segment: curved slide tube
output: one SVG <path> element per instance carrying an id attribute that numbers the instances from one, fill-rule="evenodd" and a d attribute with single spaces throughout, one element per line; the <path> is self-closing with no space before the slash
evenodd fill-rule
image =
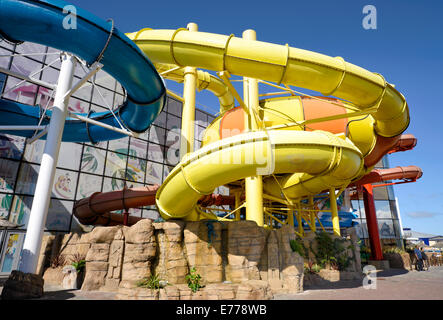
<path id="1" fill-rule="evenodd" d="M 122 84 L 127 93 L 127 100 L 114 111 L 120 121 L 127 129 L 138 133 L 146 131 L 150 125 L 161 111 L 166 101 L 166 91 L 163 81 L 153 65 L 141 50 L 119 30 L 113 27 L 112 22 L 106 22 L 82 9 L 77 8 L 76 17 L 77 29 L 64 29 L 63 22 L 67 15 L 62 9 L 68 4 L 62 1 L 52 0 L 41 1 L 35 0 L 0 0 L 0 27 L 1 35 L 10 40 L 29 41 L 56 48 L 60 50 L 69 52 L 85 60 L 88 64 L 92 64 L 102 55 L 101 62 L 104 70 Z M 102 127 L 86 123 L 69 117 L 66 122 L 62 141 L 85 142 L 94 142 L 122 138 L 123 134 L 108 130 Z M 0 99 L 0 125 L 37 125 L 39 121 L 41 110 L 35 107 Z M 90 114 L 78 114 L 112 126 L 119 127 L 118 123 L 110 111 Z M 33 136 L 33 131 L 11 131 L 6 133 L 28 137 Z M 49 120 L 44 119 L 42 125 L 48 124 Z M 52 113 L 46 112 L 49 117 Z"/>
<path id="2" fill-rule="evenodd" d="M 174 30 L 158 30 L 144 29 L 127 35 L 148 55 L 153 62 L 183 66 L 199 67 L 215 71 L 226 71 L 231 74 L 292 85 L 317 91 L 349 101 L 356 112 L 371 109 L 374 122 L 373 127 L 376 135 L 387 138 L 397 137 L 409 126 L 409 114 L 407 104 L 403 96 L 381 76 L 346 62 L 341 58 L 335 58 L 295 48 L 228 36 L 199 32 L 191 32 L 184 29 Z M 344 187 L 365 174 L 364 161 L 365 154 L 350 139 L 318 131 L 308 132 L 287 130 L 282 134 L 275 130 L 238 135 L 213 142 L 187 157 L 172 171 L 157 193 L 156 202 L 161 213 L 168 218 L 198 219 L 195 209 L 195 204 L 200 196 L 211 192 L 217 186 L 256 175 L 261 166 L 257 163 L 222 165 L 220 147 L 226 157 L 248 154 L 258 149 L 268 156 L 272 156 L 272 161 L 265 161 L 266 165 L 275 164 L 275 170 L 262 171 L 261 175 L 280 173 L 287 174 L 277 180 L 270 176 L 264 182 L 264 190 L 273 196 L 295 198 L 319 192 L 332 187 Z M 182 200 L 179 206 L 174 199 L 179 196 Z M 296 159 L 290 157 L 295 154 L 303 155 Z M 314 150 L 307 150 L 311 145 Z M 280 191 L 283 187 L 285 195 Z"/>
<path id="3" fill-rule="evenodd" d="M 158 184 L 154 186 L 150 186 L 135 188 L 126 188 L 122 190 L 101 193 L 97 192 L 88 197 L 76 202 L 73 209 L 73 213 L 80 223 L 87 225 L 116 225 L 123 224 L 124 219 L 123 214 L 112 212 L 113 211 L 123 210 L 128 211 L 129 208 L 137 208 L 151 205 L 155 205 L 155 195 L 159 187 Z M 218 206 L 223 205 L 235 205 L 235 198 L 232 196 L 227 196 L 216 194 L 212 194 L 203 197 L 198 201 L 201 206 L 209 206 L 214 205 Z M 142 218 L 132 216 L 128 216 L 128 226 L 134 224 Z"/>
<path id="4" fill-rule="evenodd" d="M 394 168 L 382 169 L 373 169 L 370 173 L 366 175 L 361 179 L 351 184 L 350 186 L 357 186 L 367 184 L 378 183 L 393 180 L 404 180 L 412 182 L 422 177 L 423 173 L 420 167 L 412 165 L 403 167 L 399 166 Z"/>

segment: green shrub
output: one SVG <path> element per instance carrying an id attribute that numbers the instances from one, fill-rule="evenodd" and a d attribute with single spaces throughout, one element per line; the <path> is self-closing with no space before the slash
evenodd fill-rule
<path id="1" fill-rule="evenodd" d="M 203 287 L 201 283 L 201 277 L 196 271 L 195 267 L 192 267 L 189 274 L 185 277 L 186 280 L 189 288 L 190 288 L 192 292 L 196 292 L 201 288 Z"/>
<path id="2" fill-rule="evenodd" d="M 388 248 L 383 248 L 383 253 L 394 253 L 401 254 L 406 253 L 406 251 L 400 248 L 396 247 L 386 247 Z"/>
<path id="3" fill-rule="evenodd" d="M 344 240 L 339 238 L 332 239 L 332 237 L 326 232 L 322 231 L 322 232 L 317 233 L 316 237 L 317 245 L 317 251 L 311 250 L 314 254 L 319 265 L 323 268 L 330 268 L 334 270 L 338 270 L 342 271 L 346 270 L 349 266 L 352 260 L 352 258 L 347 255 L 346 250 L 348 249 L 352 249 L 352 246 L 344 247 Z"/>
<path id="4" fill-rule="evenodd" d="M 301 257 L 308 258 L 308 251 L 305 247 L 302 241 L 294 239 L 291 239 L 290 242 L 290 246 L 293 252 L 297 252 Z"/>
<path id="5" fill-rule="evenodd" d="M 161 288 L 160 281 L 161 281 L 157 274 L 151 274 L 149 278 L 145 278 L 141 280 L 136 283 L 137 287 L 139 287 L 148 288 L 152 290 L 159 289 Z"/>

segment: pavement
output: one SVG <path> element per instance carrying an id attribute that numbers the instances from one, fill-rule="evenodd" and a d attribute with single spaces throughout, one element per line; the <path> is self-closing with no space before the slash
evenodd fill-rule
<path id="1" fill-rule="evenodd" d="M 386 271 L 377 271 L 373 289 L 366 289 L 363 285 L 362 281 L 343 281 L 336 283 L 328 283 L 322 286 L 312 287 L 305 287 L 304 292 L 299 294 L 283 294 L 274 296 L 274 300 L 443 300 L 443 266 L 432 267 L 427 271 L 410 271 L 399 269 L 393 269 Z"/>
<path id="2" fill-rule="evenodd" d="M 274 300 L 423 300 L 443 300 L 443 266 L 432 267 L 427 271 L 410 271 L 399 269 L 393 269 L 386 271 L 377 271 L 374 289 L 365 289 L 361 281 L 344 281 L 332 283 L 328 283 L 321 286 L 311 287 L 305 287 L 304 293 L 296 294 L 279 294 L 274 296 Z M 44 296 L 37 300 L 116 300 L 116 293 L 97 291 L 67 290 L 57 286 L 51 286 L 45 285 L 44 292 Z M 2 288 L 0 281 L 0 293 Z"/>

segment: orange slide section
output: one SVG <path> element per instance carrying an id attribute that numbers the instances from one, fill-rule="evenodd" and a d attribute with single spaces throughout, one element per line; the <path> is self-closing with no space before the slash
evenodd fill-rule
<path id="1" fill-rule="evenodd" d="M 155 205 L 155 196 L 159 185 L 150 186 L 134 188 L 124 188 L 123 190 L 100 193 L 102 192 L 97 192 L 86 198 L 80 200 L 74 205 L 73 212 L 78 221 L 85 225 L 108 225 L 108 226 L 125 224 L 129 226 L 134 224 L 143 218 L 112 212 L 120 210 L 127 212 L 129 208 L 137 208 L 151 205 Z M 390 153 L 409 150 L 415 147 L 417 140 L 411 133 L 391 138 L 385 138 L 378 135 L 376 145 L 372 151 L 365 160 L 366 166 L 374 166 L 385 154 Z M 368 174 L 364 176 L 358 181 L 354 182 L 349 186 L 354 186 L 391 180 L 400 179 L 414 181 L 422 176 L 422 171 L 419 167 L 413 166 L 385 169 L 374 169 Z M 212 194 L 201 197 L 198 202 L 201 206 L 205 207 L 213 205 L 235 205 L 235 197 L 216 194 Z"/>
<path id="2" fill-rule="evenodd" d="M 134 188 L 125 188 L 122 190 L 107 192 L 97 192 L 86 198 L 79 200 L 74 206 L 73 211 L 76 218 L 84 225 L 104 225 L 109 226 L 125 224 L 129 226 L 134 224 L 144 218 L 127 215 L 127 221 L 125 221 L 125 215 L 120 213 L 116 213 L 112 211 L 124 210 L 125 213 L 130 208 L 137 208 L 151 205 L 155 205 L 155 196 L 159 185 Z M 199 201 L 200 206 L 223 205 L 235 205 L 235 197 L 216 194 L 210 194 L 202 197 Z"/>

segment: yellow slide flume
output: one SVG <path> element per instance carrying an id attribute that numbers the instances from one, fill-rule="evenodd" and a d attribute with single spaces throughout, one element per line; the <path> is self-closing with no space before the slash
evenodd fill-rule
<path id="1" fill-rule="evenodd" d="M 156 203 L 164 218 L 179 218 L 196 219 L 195 206 L 201 194 L 209 194 L 218 186 L 247 177 L 257 175 L 271 176 L 264 182 L 264 189 L 282 198 L 286 196 L 299 197 L 308 194 L 314 194 L 331 187 L 344 187 L 367 170 L 363 165 L 364 154 L 349 138 L 319 131 L 308 132 L 296 130 L 267 130 L 245 133 L 213 142 L 182 159 L 179 165 L 172 170 L 157 193 Z M 349 63 L 338 57 L 334 58 L 308 51 L 279 45 L 227 36 L 200 32 L 190 32 L 185 29 L 173 30 L 152 30 L 144 29 L 128 35 L 147 55 L 154 63 L 169 64 L 176 66 L 192 66 L 217 71 L 227 71 L 232 74 L 306 88 L 348 100 L 356 109 L 373 111 L 374 129 L 377 134 L 386 137 L 393 137 L 403 132 L 409 124 L 408 106 L 403 96 L 380 75 L 368 71 Z M 290 173 L 279 179 L 279 187 L 272 174 Z M 280 187 L 285 187 L 289 195 L 282 195 Z M 249 160 L 251 154 L 262 155 Z"/>

